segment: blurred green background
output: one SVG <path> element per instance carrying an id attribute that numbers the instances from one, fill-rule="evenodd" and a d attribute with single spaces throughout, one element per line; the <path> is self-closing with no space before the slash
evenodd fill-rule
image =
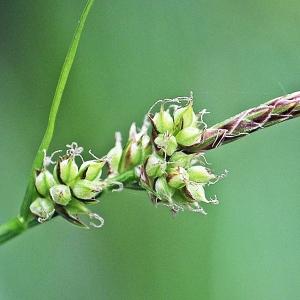
<path id="1" fill-rule="evenodd" d="M 209 195 L 217 194 L 222 204 L 208 208 L 209 215 L 205 217 L 187 212 L 172 218 L 166 209 L 153 207 L 145 193 L 133 191 L 105 195 L 97 209 L 106 221 L 104 229 L 87 231 L 77 229 L 60 218 L 34 229 L 0 247 L 0 299 L 208 299 L 262 299 L 266 300 L 299 299 L 300 256 L 299 181 L 300 120 L 294 120 L 257 133 L 239 141 L 208 153 L 207 157 L 216 171 L 229 170 L 229 177 L 209 188 Z M 101 156 L 113 145 L 113 133 L 120 129 L 125 136 L 131 121 L 141 122 L 145 113 L 156 99 L 186 95 L 193 90 L 197 109 L 207 108 L 211 113 L 205 120 L 211 124 L 277 96 L 300 89 L 300 33 L 299 28 L 300 2 L 295 0 L 280 1 L 262 0 L 179 1 L 97 0 L 90 14 L 64 96 L 51 150 L 63 148 L 66 143 L 76 141 Z M 1 178 L 0 223 L 17 214 L 25 189 L 31 164 L 46 125 L 49 109 L 61 66 L 80 14 L 85 4 L 84 0 L 16 0 L 10 1 L 0 0 L 0 154 Z"/>

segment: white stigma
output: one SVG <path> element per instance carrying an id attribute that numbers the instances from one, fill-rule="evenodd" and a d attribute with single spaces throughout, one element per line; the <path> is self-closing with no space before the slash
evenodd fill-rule
<path id="1" fill-rule="evenodd" d="M 94 227 L 95 228 L 101 228 L 104 224 L 104 219 L 97 214 L 95 213 L 90 213 L 89 216 L 92 221 L 93 219 L 98 221 L 99 223 L 100 224 L 96 224 L 92 222 L 90 222 L 90 225 Z"/>

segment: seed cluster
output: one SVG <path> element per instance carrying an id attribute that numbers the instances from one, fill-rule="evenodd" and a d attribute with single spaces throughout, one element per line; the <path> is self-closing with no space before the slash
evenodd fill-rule
<path id="1" fill-rule="evenodd" d="M 207 214 L 201 206 L 201 202 L 207 203 L 218 204 L 217 198 L 209 199 L 205 196 L 204 186 L 215 182 L 220 178 L 211 172 L 205 165 L 204 153 L 186 153 L 186 149 L 199 141 L 202 132 L 205 126 L 202 120 L 203 112 L 196 114 L 193 109 L 193 102 L 192 98 L 184 98 L 180 100 L 186 100 L 186 105 L 171 105 L 166 110 L 165 105 L 167 101 L 162 102 L 159 113 L 158 111 L 153 115 L 150 111 L 149 115 L 152 125 L 151 141 L 153 146 L 151 155 L 147 157 L 141 168 L 140 174 L 140 184 L 148 191 L 152 201 L 156 204 L 162 204 L 171 208 L 171 211 L 175 213 L 186 208 L 192 211 Z M 177 102 L 181 103 L 178 98 L 170 101 L 172 103 Z"/>
<path id="2" fill-rule="evenodd" d="M 87 204 L 97 203 L 97 198 L 103 190 L 113 183 L 108 180 L 101 180 L 102 170 L 106 163 L 110 163 L 110 156 L 108 155 L 100 159 L 96 158 L 92 160 L 84 161 L 81 155 L 83 151 L 83 147 L 78 147 L 77 143 L 72 143 L 71 145 L 67 145 L 68 149 L 65 155 L 61 156 L 57 162 L 52 161 L 53 155 L 61 151 L 57 151 L 51 155 L 51 157 L 45 155 L 43 168 L 36 171 L 35 184 L 38 196 L 32 203 L 30 207 L 31 212 L 37 217 L 39 222 L 43 222 L 49 219 L 55 214 L 59 214 L 72 223 L 84 227 L 89 226 L 81 220 L 80 216 L 86 216 L 97 221 L 97 224 L 91 221 L 89 224 L 95 227 L 101 227 L 104 222 L 103 218 L 89 210 Z M 82 164 L 78 167 L 76 160 L 77 156 L 81 158 Z M 49 171 L 51 164 L 56 164 L 52 172 Z M 111 151 L 115 151 L 120 146 L 117 144 Z"/>
<path id="3" fill-rule="evenodd" d="M 126 146 L 122 146 L 120 133 L 116 133 L 116 144 L 103 158 L 98 158 L 91 153 L 93 160 L 84 161 L 82 156 L 83 148 L 74 143 L 67 145 L 67 152 L 56 161 L 53 161 L 53 157 L 58 151 L 54 152 L 50 157 L 45 154 L 43 166 L 40 170 L 36 170 L 35 185 L 38 196 L 32 203 L 30 207 L 31 212 L 36 216 L 39 222 L 43 222 L 55 215 L 60 215 L 72 223 L 84 227 L 89 227 L 82 219 L 83 215 L 97 220 L 97 224 L 90 221 L 90 226 L 101 227 L 105 221 L 99 216 L 88 209 L 88 204 L 96 203 L 99 196 L 105 190 L 113 190 L 117 185 L 121 191 L 123 187 L 138 187 L 146 190 L 149 194 L 153 203 L 168 206 L 174 214 L 185 209 L 206 214 L 200 202 L 217 204 L 218 200 L 214 198 L 206 199 L 204 186 L 217 182 L 220 177 L 213 174 L 211 170 L 207 168 L 204 153 L 190 153 L 189 149 L 198 142 L 206 125 L 202 120 L 203 112 L 196 114 L 193 109 L 193 98 L 177 98 L 177 99 L 161 101 L 160 111 L 152 114 L 153 106 L 146 117 L 142 129 L 137 129 L 134 122 L 131 126 Z M 128 173 L 133 174 L 129 179 L 123 175 Z M 103 168 L 107 166 L 107 171 L 103 177 Z M 81 165 L 77 165 L 81 159 Z M 52 171 L 50 165 L 54 165 Z M 149 130 L 152 125 L 152 131 Z"/>

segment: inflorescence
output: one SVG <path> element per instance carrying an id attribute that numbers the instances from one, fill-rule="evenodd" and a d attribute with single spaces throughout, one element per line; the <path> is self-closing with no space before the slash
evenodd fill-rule
<path id="1" fill-rule="evenodd" d="M 225 175 L 216 176 L 207 166 L 203 152 L 197 153 L 191 153 L 190 149 L 198 142 L 207 126 L 203 121 L 204 110 L 197 114 L 193 110 L 193 96 L 173 99 L 160 100 L 153 105 L 147 115 L 141 129 L 137 129 L 134 122 L 131 126 L 127 143 L 123 148 L 120 133 L 116 133 L 116 144 L 105 156 L 98 158 L 89 150 L 89 154 L 94 158 L 85 162 L 82 155 L 83 149 L 74 142 L 67 146 L 66 152 L 55 161 L 54 156 L 63 151 L 55 151 L 50 157 L 45 154 L 42 169 L 36 170 L 35 184 L 38 197 L 31 203 L 30 210 L 39 222 L 44 222 L 56 215 L 60 215 L 72 223 L 84 227 L 90 227 L 83 221 L 84 217 L 90 218 L 89 225 L 100 228 L 104 223 L 104 219 L 89 209 L 88 205 L 96 203 L 102 192 L 109 190 L 121 190 L 125 187 L 136 187 L 147 191 L 152 201 L 156 205 L 161 204 L 168 207 L 174 213 L 187 209 L 191 211 L 207 214 L 200 203 L 218 204 L 216 197 L 207 198 L 205 194 L 205 186 L 216 182 Z M 159 110 L 155 113 L 155 108 L 159 105 Z M 131 172 L 133 176 L 123 176 Z"/>

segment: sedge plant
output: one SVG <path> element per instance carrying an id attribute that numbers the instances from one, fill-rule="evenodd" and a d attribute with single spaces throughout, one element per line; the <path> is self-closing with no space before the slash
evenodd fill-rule
<path id="1" fill-rule="evenodd" d="M 211 127 L 207 126 L 203 119 L 206 110 L 195 112 L 193 106 L 193 96 L 159 100 L 147 111 L 143 124 L 139 130 L 134 122 L 130 127 L 128 138 L 124 144 L 118 131 L 115 136 L 115 145 L 106 155 L 99 157 L 90 151 L 90 160 L 84 161 L 82 154 L 84 149 L 75 142 L 68 144 L 65 150 L 58 150 L 50 154 L 48 150 L 54 133 L 56 119 L 65 86 L 74 60 L 81 35 L 88 15 L 94 0 L 88 0 L 83 11 L 61 71 L 49 116 L 48 125 L 33 163 L 26 192 L 18 216 L 0 226 L 0 245 L 32 227 L 49 221 L 58 215 L 74 225 L 85 228 L 102 227 L 105 220 L 91 208 L 105 192 L 120 191 L 127 188 L 146 191 L 154 205 L 164 205 L 174 214 L 186 210 L 206 215 L 205 205 L 215 205 L 219 203 L 216 197 L 207 197 L 205 191 L 207 186 L 215 183 L 226 175 L 227 171 L 222 174 L 216 174 L 206 165 L 205 152 L 237 140 L 258 130 L 295 118 L 300 115 L 300 92 L 279 97 L 256 107 L 249 109 Z"/>

